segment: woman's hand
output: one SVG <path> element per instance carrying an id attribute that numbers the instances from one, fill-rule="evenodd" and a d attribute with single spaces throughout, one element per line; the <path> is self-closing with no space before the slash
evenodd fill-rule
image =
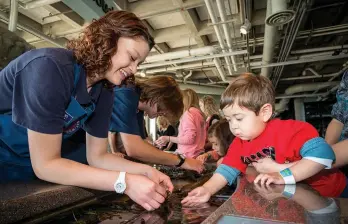
<path id="1" fill-rule="evenodd" d="M 189 170 L 193 170 L 199 173 L 202 173 L 204 169 L 204 166 L 202 162 L 196 159 L 190 158 L 185 158 L 185 162 L 184 163 L 181 167 L 181 168 Z"/>
<path id="2" fill-rule="evenodd" d="M 210 192 L 204 187 L 202 186 L 196 188 L 190 192 L 189 192 L 187 197 L 184 198 L 181 202 L 183 206 L 187 206 L 190 207 L 195 206 L 208 202 L 211 196 Z"/>
<path id="3" fill-rule="evenodd" d="M 113 152 L 112 154 L 118 157 L 124 158 L 126 155 L 122 153 L 118 152 Z"/>
<path id="4" fill-rule="evenodd" d="M 165 187 L 166 189 L 167 190 L 171 192 L 173 191 L 174 187 L 169 177 L 156 169 L 149 167 L 144 173 L 144 175 L 148 177 L 150 179 L 157 184 L 159 184 Z"/>
<path id="5" fill-rule="evenodd" d="M 131 199 L 144 208 L 149 211 L 155 210 L 160 207 L 160 205 L 164 202 L 167 195 L 165 187 L 161 186 L 161 185 L 154 182 L 147 177 L 142 175 L 135 175 L 127 173 L 126 178 L 126 182 L 127 186 L 125 192 Z"/>
<path id="6" fill-rule="evenodd" d="M 209 157 L 209 154 L 207 153 L 205 153 L 201 155 L 196 158 L 198 160 L 202 162 L 203 163 L 205 163 Z"/>

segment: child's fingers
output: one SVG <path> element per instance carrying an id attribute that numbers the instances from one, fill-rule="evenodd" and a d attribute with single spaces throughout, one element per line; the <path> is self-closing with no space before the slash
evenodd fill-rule
<path id="1" fill-rule="evenodd" d="M 268 186 L 272 183 L 276 183 L 275 182 L 274 178 L 271 177 L 267 180 L 266 185 L 267 186 Z"/>
<path id="2" fill-rule="evenodd" d="M 261 178 L 261 185 L 264 186 L 264 185 L 269 178 L 269 175 L 266 174 L 262 176 L 264 177 Z"/>
<path id="3" fill-rule="evenodd" d="M 263 175 L 264 174 L 260 174 L 255 178 L 254 183 L 257 184 L 258 183 Z"/>
<path id="4" fill-rule="evenodd" d="M 195 196 L 199 194 L 199 189 L 197 188 L 193 190 L 188 193 L 188 196 Z"/>

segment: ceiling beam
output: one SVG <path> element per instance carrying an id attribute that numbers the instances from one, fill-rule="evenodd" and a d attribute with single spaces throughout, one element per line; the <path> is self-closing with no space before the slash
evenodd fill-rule
<path id="1" fill-rule="evenodd" d="M 169 48 L 166 43 L 162 42 L 163 43 L 158 43 L 155 38 L 155 43 L 156 43 L 154 47 L 155 50 L 159 53 L 160 53 L 160 54 L 169 52 Z M 144 19 L 143 21 L 144 25 L 146 26 L 151 36 L 154 37 L 155 34 L 153 29 Z"/>
<path id="2" fill-rule="evenodd" d="M 180 12 L 181 16 L 182 16 L 186 24 L 186 25 L 193 35 L 193 37 L 199 47 L 207 46 L 209 42 L 206 36 L 200 36 L 198 35 L 200 20 L 195 10 L 196 9 L 188 9 Z M 174 4 L 178 7 L 184 8 L 183 7 L 184 1 L 182 0 L 172 0 Z"/>
<path id="3" fill-rule="evenodd" d="M 57 18 L 58 17 L 62 20 L 70 25 L 74 28 L 80 28 L 84 25 L 85 21 L 84 20 L 81 16 L 74 12 L 64 13 L 67 12 L 71 9 L 64 4 L 60 2 L 58 3 L 44 6 L 44 8 L 48 11 L 53 15 L 57 14 Z"/>
<path id="4" fill-rule="evenodd" d="M 179 12 L 185 9 L 189 9 L 204 6 L 204 0 L 192 0 L 186 1 L 181 4 L 181 6 L 179 6 L 173 3 L 172 0 L 148 0 L 144 1 L 139 1 L 131 3 L 128 3 L 128 4 L 127 10 L 131 11 L 136 14 L 139 18 L 144 19 L 150 18 L 154 16 L 162 15 L 175 12 Z"/>
<path id="5" fill-rule="evenodd" d="M 180 25 L 172 27 L 154 30 L 154 37 L 156 43 L 161 43 L 174 41 L 190 37 L 191 36 L 195 36 L 195 29 L 197 29 L 198 36 L 203 36 L 215 33 L 213 26 L 207 21 L 200 22 L 198 19 L 195 23 L 195 28 L 190 27 L 189 22 L 188 24 Z M 256 26 L 256 25 L 260 25 L 264 24 L 265 18 L 265 10 L 259 10 L 253 13 L 253 17 L 252 24 Z M 241 37 L 239 30 L 241 25 L 239 15 L 235 14 L 227 17 L 227 20 L 236 19 L 235 26 L 235 31 L 236 37 Z M 232 37 L 234 37 L 234 33 L 232 29 L 231 31 Z M 193 26 L 193 17 L 191 17 L 192 21 Z"/>

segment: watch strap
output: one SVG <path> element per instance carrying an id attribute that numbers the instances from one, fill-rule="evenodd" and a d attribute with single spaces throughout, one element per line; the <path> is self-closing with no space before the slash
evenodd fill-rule
<path id="1" fill-rule="evenodd" d="M 177 167 L 181 167 L 185 161 L 185 159 L 182 155 L 178 154 L 177 153 L 177 157 L 181 160 L 180 161 L 176 166 Z"/>

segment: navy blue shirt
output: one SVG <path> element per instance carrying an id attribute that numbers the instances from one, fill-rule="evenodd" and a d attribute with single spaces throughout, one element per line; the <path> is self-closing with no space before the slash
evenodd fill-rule
<path id="1" fill-rule="evenodd" d="M 36 50 L 28 51 L 14 60 L 0 72 L 0 115 L 5 113 L 12 114 L 13 122 L 24 127 L 41 133 L 54 134 L 58 134 L 63 132 L 65 110 L 70 101 L 74 86 L 74 79 L 73 66 L 75 61 L 72 52 L 68 50 L 59 48 L 46 48 Z M 113 102 L 113 92 L 103 87 L 102 82 L 88 94 L 86 82 L 86 74 L 82 68 L 76 90 L 75 98 L 81 105 L 88 104 L 93 100 L 96 106 L 95 110 L 91 116 L 85 123 L 83 129 L 91 135 L 102 138 L 106 138 L 108 130 Z"/>
<path id="2" fill-rule="evenodd" d="M 141 136 L 142 140 L 146 138 L 144 123 L 144 112 L 138 110 L 138 106 L 140 97 L 140 90 L 136 89 L 136 87 L 130 86 L 132 87 L 124 86 L 118 86 L 114 88 L 114 105 L 111 118 L 109 131 L 114 132 L 131 134 Z"/>

